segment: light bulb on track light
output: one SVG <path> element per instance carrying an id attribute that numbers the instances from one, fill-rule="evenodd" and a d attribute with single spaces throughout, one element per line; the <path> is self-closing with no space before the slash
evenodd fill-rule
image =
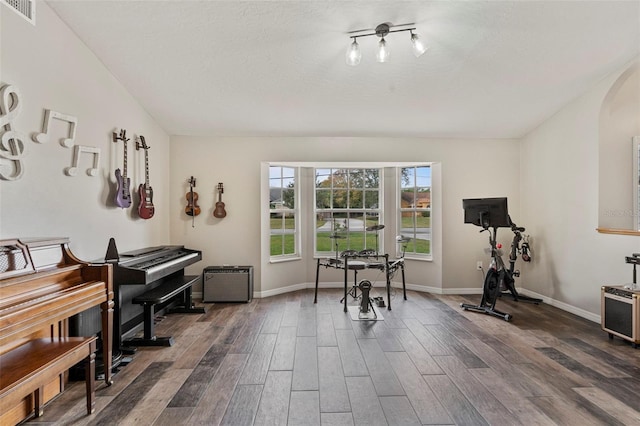
<path id="1" fill-rule="evenodd" d="M 378 47 L 377 56 L 376 54 L 377 62 L 383 63 L 387 61 L 389 57 L 389 51 L 386 45 L 386 41 L 385 40 L 383 36 L 379 42 Z"/>
<path id="2" fill-rule="evenodd" d="M 355 37 L 354 40 L 349 47 L 347 51 L 346 58 L 346 63 L 351 66 L 355 66 L 359 64 L 361 59 L 361 52 L 358 44 Z"/>
<path id="3" fill-rule="evenodd" d="M 425 53 L 428 48 L 423 44 L 418 35 L 411 32 L 411 41 L 414 54 L 416 57 L 420 57 L 421 55 Z"/>

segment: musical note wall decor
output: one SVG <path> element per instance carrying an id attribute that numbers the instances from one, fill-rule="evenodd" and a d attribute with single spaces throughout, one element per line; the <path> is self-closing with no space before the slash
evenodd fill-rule
<path id="1" fill-rule="evenodd" d="M 78 166 L 80 158 L 83 153 L 87 153 L 93 155 L 93 166 L 87 169 L 87 174 L 90 176 L 96 176 L 98 173 L 101 150 L 95 147 L 80 145 L 76 145 L 74 149 L 72 166 L 65 169 L 65 173 L 69 176 L 76 176 L 78 171 Z"/>
<path id="2" fill-rule="evenodd" d="M 76 117 L 48 109 L 45 109 L 43 128 L 42 132 L 33 135 L 32 139 L 36 142 L 43 144 L 48 142 L 50 138 L 49 133 L 49 129 L 52 119 L 64 121 L 69 123 L 69 127 L 68 138 L 60 138 L 60 144 L 65 147 L 70 148 L 74 145 L 75 141 L 77 124 L 78 120 Z"/>
<path id="3" fill-rule="evenodd" d="M 10 161 L 13 171 L 12 173 L 5 173 L 0 170 L 0 179 L 10 181 L 20 179 L 24 173 L 23 160 L 25 150 L 23 141 L 24 135 L 12 129 L 11 121 L 15 119 L 21 110 L 20 95 L 18 88 L 12 85 L 5 85 L 0 90 L 0 130 L 2 133 L 0 143 L 0 160 Z M 4 162 L 0 161 L 0 164 Z"/>

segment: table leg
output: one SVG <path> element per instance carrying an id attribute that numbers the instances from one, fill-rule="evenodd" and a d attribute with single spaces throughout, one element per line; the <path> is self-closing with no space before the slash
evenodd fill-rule
<path id="1" fill-rule="evenodd" d="M 404 300 L 407 300 L 406 292 L 405 275 L 404 261 L 403 261 L 400 266 L 401 266 L 402 282 L 403 286 L 403 290 Z"/>
<path id="2" fill-rule="evenodd" d="M 318 257 L 317 261 L 317 265 L 315 283 L 315 287 L 314 304 L 317 303 L 318 287 L 319 274 L 320 264 L 320 260 Z"/>
<path id="3" fill-rule="evenodd" d="M 345 314 L 348 310 L 347 309 L 347 295 L 348 275 L 348 257 L 345 257 L 344 264 L 344 310 Z"/>

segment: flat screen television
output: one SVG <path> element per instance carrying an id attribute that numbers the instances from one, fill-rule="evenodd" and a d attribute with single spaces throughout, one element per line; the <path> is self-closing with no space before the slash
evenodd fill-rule
<path id="1" fill-rule="evenodd" d="M 498 228 L 499 227 L 511 227 L 511 222 L 509 218 L 507 199 L 506 197 L 500 197 L 498 198 L 463 199 L 464 219 L 464 223 L 469 223 L 482 227 L 486 229 L 490 227 Z"/>

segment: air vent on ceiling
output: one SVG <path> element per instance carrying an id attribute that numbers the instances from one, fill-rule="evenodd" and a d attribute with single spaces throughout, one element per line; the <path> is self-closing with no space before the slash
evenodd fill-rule
<path id="1" fill-rule="evenodd" d="M 1 2 L 7 6 L 12 10 L 32 24 L 35 25 L 35 12 L 36 0 L 1 0 Z"/>

